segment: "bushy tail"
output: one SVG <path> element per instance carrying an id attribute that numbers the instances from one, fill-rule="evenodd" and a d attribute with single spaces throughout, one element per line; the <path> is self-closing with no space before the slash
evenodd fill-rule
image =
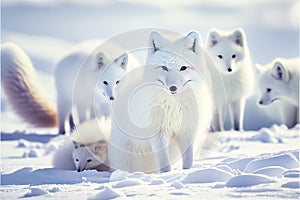
<path id="1" fill-rule="evenodd" d="M 35 126 L 42 127 L 53 127 L 57 126 L 57 116 L 55 108 L 47 98 L 42 88 L 39 88 L 35 76 L 35 72 L 31 61 L 24 51 L 20 49 L 17 45 L 10 43 L 5 44 L 1 45 L 1 71 L 2 87 L 7 95 L 8 99 L 16 113 L 21 117 L 27 122 Z"/>

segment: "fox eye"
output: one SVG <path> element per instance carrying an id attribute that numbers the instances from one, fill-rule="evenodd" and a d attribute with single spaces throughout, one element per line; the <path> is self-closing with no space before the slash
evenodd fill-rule
<path id="1" fill-rule="evenodd" d="M 267 91 L 268 93 L 271 92 L 271 88 L 267 88 Z"/>
<path id="2" fill-rule="evenodd" d="M 218 58 L 222 59 L 224 57 L 222 55 L 218 55 Z"/>
<path id="3" fill-rule="evenodd" d="M 118 80 L 117 79 L 116 84 L 119 84 L 120 81 Z"/>
<path id="4" fill-rule="evenodd" d="M 233 59 L 237 57 L 236 56 L 234 53 L 232 56 Z"/>
<path id="5" fill-rule="evenodd" d="M 187 67 L 186 66 L 182 66 L 180 69 L 180 71 L 183 71 L 187 69 Z"/>
<path id="6" fill-rule="evenodd" d="M 80 161 L 78 160 L 80 159 L 75 159 L 76 162 Z"/>
<path id="7" fill-rule="evenodd" d="M 165 66 L 161 66 L 163 70 L 168 71 L 168 68 Z"/>
<path id="8" fill-rule="evenodd" d="M 107 81 L 103 81 L 103 84 L 106 85 L 109 83 Z"/>
<path id="9" fill-rule="evenodd" d="M 91 162 L 93 160 L 89 159 L 88 158 L 87 162 Z"/>

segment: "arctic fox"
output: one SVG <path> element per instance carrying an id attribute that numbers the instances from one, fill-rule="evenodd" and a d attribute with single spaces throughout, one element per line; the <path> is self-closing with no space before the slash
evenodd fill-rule
<path id="1" fill-rule="evenodd" d="M 210 95 L 209 90 L 200 72 L 202 68 L 206 67 L 206 62 L 203 56 L 204 51 L 200 49 L 201 43 L 199 36 L 196 32 L 189 33 L 186 37 L 173 41 L 168 40 L 164 38 L 157 32 L 152 32 L 150 36 L 150 48 L 148 51 L 147 66 L 140 68 L 142 77 L 138 80 L 131 77 L 140 77 L 130 74 L 130 78 L 124 77 L 122 85 L 118 86 L 117 90 L 118 96 L 117 100 L 113 102 L 114 116 L 112 124 L 108 155 L 111 167 L 128 171 L 159 172 L 167 172 L 171 170 L 171 165 L 181 157 L 182 159 L 182 168 L 187 169 L 191 167 L 193 162 L 193 143 L 196 136 L 204 134 L 208 129 L 212 114 L 212 99 Z M 132 102 L 132 106 L 127 104 Z"/>
<path id="2" fill-rule="evenodd" d="M 1 45 L 1 62 L 2 86 L 9 99 L 12 104 L 15 111 L 27 122 L 36 126 L 51 127 L 57 126 L 57 120 L 59 127 L 59 133 L 65 133 L 65 120 L 69 118 L 71 130 L 74 126 L 73 115 L 71 115 L 72 105 L 76 107 L 80 122 L 84 121 L 88 116 L 92 117 L 96 114 L 106 116 L 110 114 L 106 109 L 109 102 L 115 98 L 113 93 L 115 87 L 120 81 L 127 71 L 127 67 L 128 55 L 124 54 L 118 57 L 116 57 L 125 51 L 113 44 L 99 46 L 102 42 L 98 40 L 90 40 L 77 45 L 68 53 L 63 57 L 57 65 L 55 76 L 57 95 L 57 110 L 58 114 L 56 114 L 55 106 L 51 104 L 44 94 L 43 89 L 39 87 L 38 83 L 35 78 L 35 71 L 32 62 L 25 52 L 16 45 L 11 43 Z M 100 106 L 96 110 L 92 110 L 94 105 Z"/>
<path id="3" fill-rule="evenodd" d="M 285 123 L 290 127 L 294 125 L 299 122 L 299 74 L 300 58 L 289 59 L 277 58 L 270 64 L 264 67 L 257 65 L 257 69 L 259 70 L 261 74 L 259 80 L 258 85 L 261 96 L 258 102 L 261 105 L 268 105 L 277 100 L 280 100 L 288 103 L 294 108 L 288 114 L 288 116 L 283 116 Z M 287 115 L 283 113 L 286 108 L 287 110 L 287 104 L 282 108 L 281 115 Z"/>
<path id="4" fill-rule="evenodd" d="M 69 170 L 76 170 L 79 172 L 86 170 L 95 169 L 99 171 L 110 171 L 109 164 L 107 157 L 108 151 L 108 140 L 110 131 L 110 127 L 111 123 L 109 119 L 104 120 L 92 119 L 94 120 L 89 120 L 78 125 L 75 130 L 71 133 L 71 136 L 65 137 L 64 141 L 60 140 L 61 144 L 58 149 L 55 153 L 53 157 L 53 164 L 54 168 L 64 169 Z"/>
<path id="5" fill-rule="evenodd" d="M 219 73 L 224 84 L 225 96 L 219 91 L 215 91 L 214 95 L 216 99 L 221 102 L 218 106 L 214 119 L 213 126 L 213 131 L 217 131 L 224 130 L 223 124 L 224 120 L 223 112 L 226 108 L 225 106 L 229 105 L 229 109 L 232 128 L 235 130 L 243 130 L 243 122 L 245 102 L 246 98 L 251 95 L 254 82 L 254 74 L 250 55 L 246 39 L 246 35 L 242 29 L 237 29 L 230 32 L 225 32 L 218 30 L 211 30 L 208 34 L 206 45 L 207 52 Z"/>
<path id="6" fill-rule="evenodd" d="M 91 40 L 79 44 L 60 60 L 57 66 L 55 74 L 55 79 L 57 94 L 57 103 L 58 119 L 59 133 L 65 133 L 65 121 L 70 118 L 70 124 L 71 130 L 74 126 L 72 109 L 76 108 L 79 120 L 80 123 L 89 118 L 95 118 L 97 114 L 97 104 L 102 109 L 104 117 L 105 116 L 109 115 L 109 111 L 105 110 L 109 106 L 108 102 L 114 100 L 115 98 L 113 93 L 116 86 L 127 71 L 128 54 L 123 54 L 115 59 L 109 58 L 121 51 L 114 45 L 109 43 L 106 50 L 102 44 L 98 49 L 97 47 L 101 44 L 99 42 Z"/>

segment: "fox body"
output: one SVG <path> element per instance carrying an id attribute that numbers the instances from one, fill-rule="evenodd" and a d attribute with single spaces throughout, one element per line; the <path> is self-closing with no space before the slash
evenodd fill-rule
<path id="1" fill-rule="evenodd" d="M 223 125 L 224 120 L 223 111 L 226 107 L 225 106 L 229 105 L 230 117 L 233 130 L 243 130 L 243 122 L 245 102 L 246 98 L 251 95 L 254 82 L 254 75 L 249 50 L 247 45 L 246 36 L 242 29 L 238 29 L 231 32 L 225 32 L 218 30 L 211 30 L 208 34 L 206 45 L 207 52 L 214 64 L 224 84 L 225 95 L 219 91 L 214 91 L 215 98 L 220 102 L 217 106 L 217 110 L 214 118 L 213 129 L 216 131 L 224 130 Z"/>
<path id="2" fill-rule="evenodd" d="M 160 172 L 166 172 L 171 170 L 171 164 L 182 157 L 182 168 L 186 169 L 191 167 L 193 162 L 193 141 L 198 134 L 203 134 L 209 126 L 211 113 L 212 113 L 211 97 L 205 82 L 200 75 L 198 69 L 205 66 L 205 60 L 200 49 L 200 40 L 197 33 L 192 32 L 185 37 L 174 41 L 170 41 L 164 38 L 158 32 L 152 32 L 150 38 L 150 49 L 148 53 L 147 64 L 142 70 L 142 75 L 141 82 L 136 85 L 137 90 L 128 88 L 135 84 L 133 80 L 125 78 L 123 84 L 117 90 L 118 96 L 117 100 L 113 102 L 113 107 L 118 118 L 113 119 L 109 150 L 108 153 L 111 167 L 129 171 Z M 135 104 L 131 108 L 132 113 L 124 111 L 117 113 L 120 109 L 129 98 Z M 118 98 L 122 96 L 125 98 Z"/>
<path id="3" fill-rule="evenodd" d="M 283 119 L 286 124 L 290 127 L 294 125 L 299 122 L 299 74 L 300 58 L 288 59 L 277 58 L 270 64 L 264 67 L 257 65 L 257 69 L 259 70 L 260 74 L 258 85 L 260 93 L 258 104 L 263 106 L 268 105 L 278 100 L 283 104 L 281 113 L 285 119 Z M 288 109 L 289 107 L 293 107 L 293 110 L 289 109 L 288 113 L 284 114 L 284 110 Z"/>
<path id="4" fill-rule="evenodd" d="M 2 86 L 8 97 L 10 103 L 12 103 L 14 110 L 26 121 L 36 126 L 49 127 L 59 126 L 59 133 L 65 133 L 65 121 L 69 119 L 71 129 L 75 127 L 73 115 L 76 110 L 80 123 L 90 117 L 93 118 L 97 115 L 98 117 L 102 116 L 106 117 L 110 115 L 110 103 L 114 98 L 114 91 L 116 86 L 127 71 L 128 54 L 122 54 L 124 50 L 113 44 L 107 44 L 99 46 L 102 42 L 98 40 L 89 40 L 81 43 L 77 45 L 65 55 L 58 62 L 55 74 L 55 79 L 57 95 L 57 110 L 47 98 L 47 96 L 36 80 L 34 67 L 30 59 L 23 50 L 16 45 L 11 43 L 1 45 L 1 60 Z"/>
<path id="5" fill-rule="evenodd" d="M 55 74 L 55 79 L 57 94 L 57 105 L 59 129 L 59 133 L 65 133 L 65 121 L 70 118 L 71 119 L 70 126 L 75 123 L 71 121 L 73 117 L 72 109 L 77 110 L 78 118 L 80 123 L 90 118 L 95 118 L 99 114 L 106 116 L 111 113 L 106 109 L 110 106 L 109 101 L 114 100 L 114 89 L 126 72 L 128 57 L 126 53 L 115 59 L 111 59 L 108 55 L 113 56 L 118 49 L 114 46 L 108 45 L 111 49 L 105 51 L 109 53 L 104 53 L 105 49 L 97 49 L 100 43 L 92 40 L 79 44 L 67 54 L 58 62 Z M 99 108 L 101 109 L 99 113 Z"/>

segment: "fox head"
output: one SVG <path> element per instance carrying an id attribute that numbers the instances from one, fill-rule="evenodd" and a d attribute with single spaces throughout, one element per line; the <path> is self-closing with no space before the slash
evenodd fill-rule
<path id="1" fill-rule="evenodd" d="M 290 87 L 289 86 L 289 79 L 290 81 L 289 73 L 287 69 L 283 64 L 283 63 L 279 61 L 275 61 L 272 66 L 271 70 L 263 69 L 263 67 L 258 65 L 256 66 L 257 68 L 261 73 L 261 77 L 259 82 L 259 86 L 261 95 L 260 99 L 258 103 L 261 105 L 266 105 L 270 104 L 275 101 L 281 99 L 287 99 L 290 93 L 292 92 Z"/>
<path id="2" fill-rule="evenodd" d="M 208 35 L 206 43 L 206 48 L 209 55 L 214 62 L 219 71 L 225 74 L 232 74 L 238 71 L 240 66 L 239 63 L 243 60 L 245 55 L 246 37 L 244 31 L 241 29 L 237 29 L 232 32 L 228 33 L 224 33 L 220 31 L 216 30 L 211 30 Z"/>
<path id="3" fill-rule="evenodd" d="M 115 90 L 116 86 L 120 83 L 120 81 L 122 78 L 126 73 L 127 68 L 128 56 L 127 54 L 124 54 L 114 60 L 110 63 L 103 53 L 99 53 L 97 57 L 97 61 L 99 69 L 100 68 L 104 68 L 104 69 L 98 81 L 97 88 L 97 89 L 101 90 L 99 91 L 106 99 L 111 101 L 115 99 Z M 107 67 L 106 65 L 107 62 Z"/>
<path id="4" fill-rule="evenodd" d="M 147 63 L 152 70 L 154 70 L 155 77 L 155 81 L 166 89 L 170 94 L 174 95 L 182 91 L 182 89 L 188 85 L 192 85 L 194 82 L 198 82 L 200 77 L 197 71 L 197 67 L 199 67 L 201 58 L 200 57 L 200 52 L 201 40 L 196 32 L 191 32 L 185 37 L 175 41 L 170 41 L 163 38 L 160 34 L 156 32 L 152 32 L 150 36 L 150 47 L 151 49 L 148 54 Z"/>
<path id="5" fill-rule="evenodd" d="M 76 142 L 74 142 L 75 149 L 73 151 L 72 155 L 75 165 L 77 171 L 80 172 L 85 170 L 96 169 L 97 167 L 105 162 L 107 158 L 107 143 L 103 140 L 101 140 L 97 142 L 92 144 L 83 146 Z"/>

